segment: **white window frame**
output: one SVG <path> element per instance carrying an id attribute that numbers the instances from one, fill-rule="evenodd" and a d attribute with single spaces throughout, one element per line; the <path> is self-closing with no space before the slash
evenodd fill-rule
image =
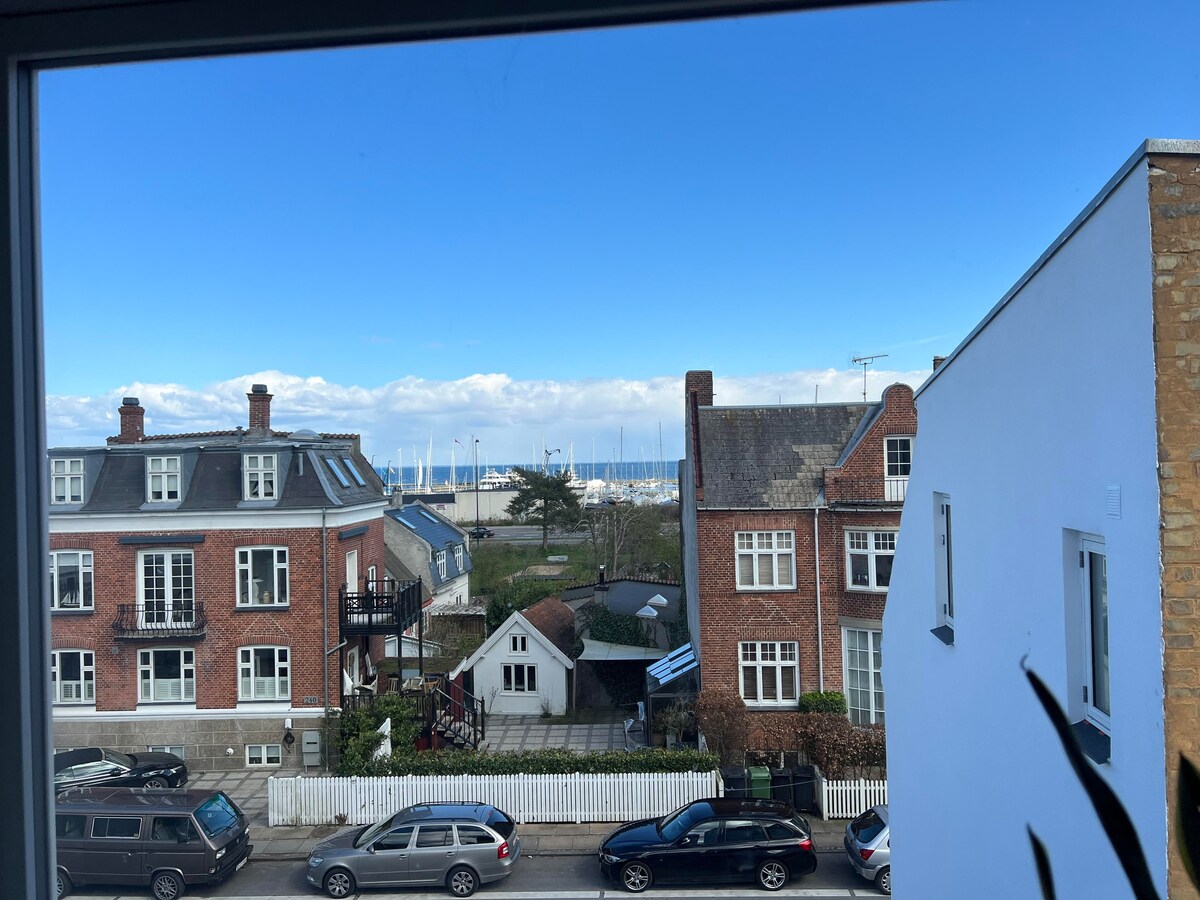
<path id="1" fill-rule="evenodd" d="M 282 748 L 280 744 L 247 744 L 245 748 L 246 752 L 246 766 L 253 768 L 279 768 L 282 764 Z"/>
<path id="2" fill-rule="evenodd" d="M 437 570 L 439 578 L 444 579 L 447 577 L 447 562 L 445 550 L 434 551 L 434 557 L 433 561 Z"/>
<path id="3" fill-rule="evenodd" d="M 273 645 L 251 645 L 239 647 L 238 660 L 238 701 L 279 701 L 290 700 L 291 679 L 290 674 L 291 660 L 289 647 Z M 269 658 L 275 674 L 267 675 L 257 675 L 257 666 L 260 658 Z"/>
<path id="4" fill-rule="evenodd" d="M 798 704 L 800 691 L 799 677 L 798 641 L 741 641 L 738 646 L 738 680 L 739 694 L 747 706 L 793 706 Z M 754 673 L 755 688 L 753 696 L 747 696 L 746 686 L 747 674 L 751 669 Z M 790 697 L 785 688 L 785 670 L 792 670 Z M 774 698 L 764 698 L 768 688 L 773 685 Z M 772 672 L 770 678 L 764 677 L 764 672 Z"/>
<path id="5" fill-rule="evenodd" d="M 1087 720 L 1106 734 L 1111 734 L 1110 629 L 1108 625 L 1107 578 L 1106 569 L 1107 558 L 1105 542 L 1095 538 L 1082 538 L 1080 542 L 1080 610 L 1083 628 L 1083 673 L 1084 709 Z M 1099 579 L 1104 593 L 1102 613 L 1104 621 L 1098 629 L 1095 619 L 1094 577 Z M 1106 698 L 1104 707 L 1097 702 L 1099 692 Z M 1102 568 L 1098 574 L 1093 570 L 1098 559 Z M 1103 692 L 1096 691 L 1098 681 L 1103 683 Z"/>
<path id="6" fill-rule="evenodd" d="M 285 607 L 290 605 L 289 561 L 288 547 L 273 545 L 235 547 L 235 574 L 236 606 L 244 608 L 273 607 Z M 269 584 L 255 584 L 255 555 L 270 553 L 271 580 Z"/>
<path id="7" fill-rule="evenodd" d="M 61 648 L 51 651 L 52 702 L 56 704 L 95 705 L 95 654 L 93 650 Z M 78 662 L 80 677 L 77 681 L 65 681 L 61 676 L 63 657 L 68 654 L 75 654 L 79 657 Z"/>
<path id="8" fill-rule="evenodd" d="M 185 759 L 184 752 L 185 748 L 184 745 L 150 745 L 146 748 L 148 752 L 160 752 L 173 754 L 181 759 Z"/>
<path id="9" fill-rule="evenodd" d="M 146 461 L 146 502 L 153 503 L 178 502 L 181 498 L 181 458 L 177 456 L 147 456 Z"/>
<path id="10" fill-rule="evenodd" d="M 735 580 L 737 591 L 791 591 L 796 589 L 795 531 L 737 531 L 734 536 L 735 550 Z M 770 560 L 770 581 L 761 570 L 761 560 Z M 749 561 L 749 578 L 743 572 L 743 563 Z M 785 570 L 781 573 L 781 564 Z"/>
<path id="11" fill-rule="evenodd" d="M 347 551 L 346 555 L 345 576 L 345 581 L 348 593 L 359 593 L 358 565 L 358 549 Z"/>
<path id="12" fill-rule="evenodd" d="M 510 655 L 528 655 L 528 635 L 515 633 L 510 635 Z"/>
<path id="13" fill-rule="evenodd" d="M 882 629 L 856 626 L 843 626 L 842 631 L 843 665 L 843 689 L 851 722 L 861 725 L 884 724 L 886 707 L 884 702 L 881 671 L 882 663 L 881 651 Z M 851 688 L 851 671 L 867 674 L 870 688 Z M 857 642 L 865 640 L 866 647 L 851 647 L 852 634 Z M 865 693 L 865 703 L 859 702 Z"/>
<path id="14" fill-rule="evenodd" d="M 936 608 L 935 619 L 938 626 L 954 627 L 953 542 L 952 502 L 949 494 L 934 492 L 933 503 Z"/>
<path id="15" fill-rule="evenodd" d="M 389 635 L 384 637 L 384 654 L 388 657 L 399 657 L 400 638 L 394 635 Z"/>
<path id="16" fill-rule="evenodd" d="M 463 572 L 464 562 L 464 549 L 462 544 L 456 544 L 454 548 L 454 555 L 456 567 L 459 573 Z"/>
<path id="17" fill-rule="evenodd" d="M 885 501 L 901 502 L 905 500 L 911 469 L 915 439 L 914 435 L 887 435 L 884 441 Z"/>
<path id="18" fill-rule="evenodd" d="M 84 477 L 84 458 L 56 458 L 50 460 L 51 484 L 50 501 L 52 505 L 78 504 L 83 502 Z"/>
<path id="19" fill-rule="evenodd" d="M 51 610 L 86 610 L 90 611 L 94 609 L 94 561 L 93 552 L 89 550 L 62 549 L 49 551 L 50 592 Z M 77 599 L 76 603 L 62 602 L 63 588 L 61 576 L 64 561 L 59 558 L 74 554 L 79 558 L 75 564 L 78 571 L 79 583 L 75 592 Z"/>
<path id="20" fill-rule="evenodd" d="M 244 500 L 251 501 L 277 499 L 277 453 L 245 453 L 243 457 L 243 492 Z"/>
<path id="21" fill-rule="evenodd" d="M 538 693 L 537 664 L 505 663 L 502 667 L 501 693 L 526 695 Z M 520 669 L 520 680 L 516 677 Z M 532 672 L 533 678 L 528 677 Z"/>
<path id="22" fill-rule="evenodd" d="M 195 650 L 190 647 L 154 647 L 138 649 L 138 703 L 195 703 Z M 178 653 L 180 673 L 178 679 L 159 678 L 155 676 L 155 653 Z M 159 684 L 167 684 L 179 680 L 179 696 L 155 696 L 161 693 L 158 689 Z"/>
<path id="23" fill-rule="evenodd" d="M 162 549 L 139 551 L 137 560 L 138 624 L 139 629 L 169 628 L 195 623 L 195 566 L 194 553 L 189 549 Z M 150 561 L 162 557 L 163 579 L 162 586 L 148 584 L 159 577 L 148 572 Z"/>
<path id="24" fill-rule="evenodd" d="M 874 593 L 887 593 L 888 585 L 878 585 L 877 560 L 881 557 L 894 558 L 898 529 L 880 528 L 846 528 L 844 537 L 846 589 L 850 591 Z M 864 585 L 854 584 L 853 556 L 865 556 L 867 560 L 868 583 Z M 865 535 L 863 545 L 859 544 L 860 537 Z M 888 579 L 890 586 L 890 569 Z"/>

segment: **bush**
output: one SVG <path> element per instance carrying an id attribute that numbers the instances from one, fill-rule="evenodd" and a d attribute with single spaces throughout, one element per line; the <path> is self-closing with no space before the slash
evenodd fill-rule
<path id="1" fill-rule="evenodd" d="M 844 693 L 833 691 L 824 692 L 812 692 L 801 694 L 799 702 L 799 712 L 804 713 L 824 713 L 839 714 L 844 716 L 849 713 Z"/>
<path id="2" fill-rule="evenodd" d="M 618 751 L 600 751 L 580 753 L 561 748 L 546 749 L 492 754 L 461 750 L 397 753 L 385 760 L 368 760 L 361 771 L 341 774 L 382 775 L 499 775 L 522 774 L 609 774 L 642 773 L 707 772 L 717 768 L 718 761 L 715 755 L 694 750 L 666 750 L 658 748 L 644 748 L 632 752 Z"/>
<path id="3" fill-rule="evenodd" d="M 413 746 L 422 729 L 421 723 L 417 721 L 417 710 L 414 702 L 398 694 L 385 694 L 378 697 L 370 706 L 343 711 L 338 721 L 339 755 L 336 771 L 339 775 L 369 774 L 371 769 L 385 761 L 373 759 L 373 755 L 384 739 L 378 729 L 386 719 L 391 718 L 391 738 L 393 754 L 408 754 L 413 752 Z"/>
<path id="4" fill-rule="evenodd" d="M 863 769 L 878 769 L 886 771 L 886 754 L 885 729 L 881 726 L 859 726 L 852 724 L 843 714 L 827 713 L 807 713 L 797 716 L 797 728 L 798 748 L 806 753 L 810 762 L 819 766 L 827 778 L 838 779 L 863 776 Z"/>
<path id="5" fill-rule="evenodd" d="M 742 765 L 745 758 L 747 731 L 747 710 L 744 702 L 737 692 L 726 688 L 706 688 L 700 692 L 695 703 L 696 722 L 708 746 L 719 758 L 721 763 L 727 765 Z"/>

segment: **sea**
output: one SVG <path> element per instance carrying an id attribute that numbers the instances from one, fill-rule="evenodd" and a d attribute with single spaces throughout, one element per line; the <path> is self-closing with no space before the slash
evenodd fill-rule
<path id="1" fill-rule="evenodd" d="M 626 482 L 656 480 L 674 482 L 677 478 L 677 461 L 667 460 L 665 464 L 661 461 L 638 461 L 583 463 L 575 463 L 575 473 L 580 479 L 587 480 L 599 479 L 608 482 Z M 471 484 L 473 480 L 473 465 L 461 464 L 453 467 L 453 480 L 451 465 L 432 465 L 431 480 L 434 485 L 450 484 L 452 480 L 457 485 Z M 376 465 L 375 469 L 386 484 L 401 483 L 412 486 L 417 480 L 417 467 L 410 465 L 385 467 Z M 516 467 L 535 468 L 531 463 L 513 463 L 499 465 L 491 464 L 487 467 L 503 474 L 507 469 Z M 552 461 L 550 467 L 550 473 L 556 473 L 563 469 Z M 480 477 L 487 471 L 482 464 L 479 470 Z M 423 470 L 422 481 L 426 474 Z"/>

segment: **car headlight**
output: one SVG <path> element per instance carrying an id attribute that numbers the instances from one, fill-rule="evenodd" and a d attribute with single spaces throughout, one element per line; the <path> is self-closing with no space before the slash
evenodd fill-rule
<path id="1" fill-rule="evenodd" d="M 226 853 L 227 848 L 223 848 L 218 850 L 215 856 L 215 859 L 220 860 Z"/>
<path id="2" fill-rule="evenodd" d="M 320 866 L 324 861 L 322 857 L 318 856 L 311 856 L 308 861 L 308 866 L 311 868 L 315 868 Z"/>
<path id="3" fill-rule="evenodd" d="M 600 857 L 605 863 L 612 864 L 619 861 L 620 857 L 616 855 L 610 850 L 606 848 L 602 848 L 600 851 Z"/>

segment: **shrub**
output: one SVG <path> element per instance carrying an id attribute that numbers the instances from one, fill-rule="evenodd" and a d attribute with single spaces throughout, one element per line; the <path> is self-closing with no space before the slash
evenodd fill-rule
<path id="1" fill-rule="evenodd" d="M 825 713 L 805 713 L 797 716 L 796 732 L 798 748 L 805 752 L 810 762 L 819 766 L 827 778 L 836 779 L 859 776 L 862 769 L 873 768 L 886 769 L 885 729 L 881 726 L 859 726 L 852 724 L 843 714 Z"/>
<path id="2" fill-rule="evenodd" d="M 414 702 L 398 694 L 385 694 L 378 697 L 370 706 L 343 711 L 338 721 L 339 755 L 336 771 L 339 775 L 367 774 L 382 761 L 372 757 L 383 740 L 383 736 L 377 731 L 386 719 L 391 718 L 391 738 L 393 754 L 408 754 L 413 752 L 413 746 L 422 729 Z"/>
<path id="3" fill-rule="evenodd" d="M 706 688 L 699 693 L 695 705 L 696 722 L 704 736 L 708 747 L 718 756 L 722 764 L 739 765 L 744 763 L 747 732 L 747 711 L 744 702 L 737 692 L 726 688 Z"/>
<path id="4" fill-rule="evenodd" d="M 694 750 L 666 750 L 659 748 L 644 748 L 632 752 L 614 751 L 577 752 L 561 748 L 548 748 L 536 750 L 491 754 L 471 751 L 448 750 L 401 754 L 396 752 L 388 759 L 368 760 L 362 771 L 342 774 L 381 775 L 499 775 L 522 774 L 601 774 L 703 772 L 714 770 L 719 762 L 715 755 Z"/>
<path id="5" fill-rule="evenodd" d="M 834 691 L 826 691 L 824 692 L 812 692 L 801 694 L 799 702 L 799 712 L 804 713 L 826 713 L 839 714 L 844 716 L 848 714 L 847 702 L 843 693 Z"/>

